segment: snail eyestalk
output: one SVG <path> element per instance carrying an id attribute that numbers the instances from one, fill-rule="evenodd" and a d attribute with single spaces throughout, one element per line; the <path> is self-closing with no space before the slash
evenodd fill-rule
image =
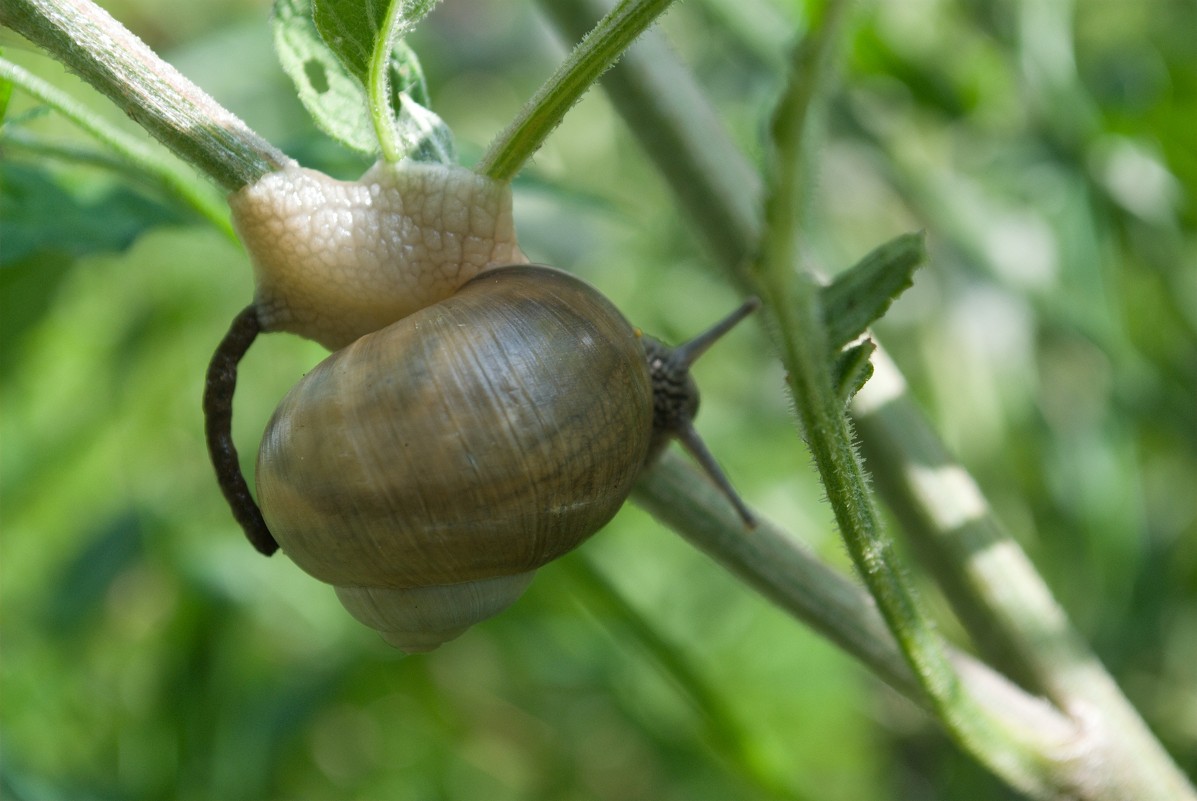
<path id="1" fill-rule="evenodd" d="M 752 297 L 725 318 L 700 335 L 677 347 L 671 347 L 649 336 L 641 336 L 653 388 L 653 433 L 647 463 L 652 462 L 673 437 L 693 457 L 733 505 L 748 529 L 755 528 L 757 521 L 733 487 L 693 425 L 700 399 L 698 388 L 690 373 L 690 367 L 710 346 L 761 305 L 759 299 Z"/>
<path id="2" fill-rule="evenodd" d="M 219 485 L 234 515 L 252 545 L 261 553 L 270 556 L 280 547 L 269 530 L 242 474 L 237 451 L 232 438 L 232 405 L 239 363 L 260 332 L 261 326 L 255 305 L 250 305 L 238 314 L 214 353 L 206 375 L 203 403 L 206 442 Z"/>
<path id="3" fill-rule="evenodd" d="M 717 341 L 749 315 L 760 307 L 761 301 L 755 296 L 749 298 L 733 312 L 706 331 L 683 344 L 672 349 L 670 359 L 676 365 L 676 369 L 686 370 Z"/>

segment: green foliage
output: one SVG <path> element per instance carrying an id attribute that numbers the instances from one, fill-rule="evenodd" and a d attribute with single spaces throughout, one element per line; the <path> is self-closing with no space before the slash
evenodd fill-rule
<path id="1" fill-rule="evenodd" d="M 832 368 L 832 376 L 837 396 L 848 402 L 860 390 L 873 374 L 873 367 L 870 360 L 876 349 L 876 345 L 869 339 L 846 348 L 837 356 Z"/>
<path id="2" fill-rule="evenodd" d="M 4 121 L 8 106 L 13 90 L 12 82 L 6 79 L 0 78 L 0 124 Z"/>
<path id="3" fill-rule="evenodd" d="M 294 83 L 300 99 L 323 131 L 348 147 L 370 156 L 381 154 L 393 161 L 406 156 L 424 161 L 454 162 L 453 132 L 428 108 L 427 88 L 417 55 L 402 39 L 435 3 L 431 2 L 389 3 L 315 2 L 308 0 L 275 0 L 273 19 L 275 44 L 282 66 Z"/>
<path id="4" fill-rule="evenodd" d="M 821 290 L 819 304 L 826 330 L 828 348 L 833 358 L 832 377 L 838 396 L 846 401 L 853 397 L 871 376 L 873 369 L 869 360 L 876 346 L 868 341 L 848 345 L 869 327 L 879 321 L 897 297 L 912 286 L 914 272 L 926 260 L 924 237 L 920 234 L 905 234 L 879 246 Z"/>
<path id="5" fill-rule="evenodd" d="M 0 232 L 5 247 L 0 255 L 0 270 L 27 259 L 53 254 L 65 259 L 126 249 L 143 232 L 158 226 L 176 224 L 186 219 L 180 210 L 149 197 L 128 184 L 109 187 L 92 197 L 89 191 L 64 187 L 50 172 L 26 164 L 5 162 L 0 164 Z"/>
<path id="6" fill-rule="evenodd" d="M 368 84 L 376 50 L 386 52 L 394 41 L 400 40 L 414 29 L 419 20 L 435 5 L 435 0 L 420 2 L 355 2 L 351 0 L 316 0 L 312 4 L 312 16 L 320 37 L 357 79 L 364 85 Z"/>
<path id="7" fill-rule="evenodd" d="M 897 297 L 912 286 L 914 272 L 926 259 L 924 237 L 920 234 L 905 234 L 877 247 L 852 267 L 838 275 L 821 293 L 820 304 L 827 328 L 828 347 L 834 352 L 845 346 L 879 320 Z"/>
<path id="8" fill-rule="evenodd" d="M 179 224 L 190 218 L 184 211 L 152 197 L 129 185 L 90 187 L 68 186 L 45 168 L 19 162 L 0 162 L 0 287 L 0 341 L 18 343 L 29 329 L 36 326 L 49 308 L 62 281 L 80 258 L 127 250 L 142 233 L 164 225 Z M 13 350 L 6 348 L 0 351 L 0 377 L 8 374 Z"/>
<path id="9" fill-rule="evenodd" d="M 627 616 L 574 601 L 593 592 L 564 565 L 546 567 L 519 605 L 434 654 L 402 660 L 344 614 L 328 590 L 280 559 L 259 559 L 241 540 L 208 474 L 198 412 L 203 365 L 230 317 L 250 296 L 247 259 L 217 232 L 179 226 L 113 191 L 108 174 L 72 162 L 51 180 L 41 158 L 5 150 L 4 172 L 45 200 L 0 213 L 0 258 L 18 241 L 40 244 L 3 271 L 0 394 L 0 605 L 4 612 L 1 796 L 16 798 L 264 798 L 713 799 L 793 796 L 829 799 L 1011 799 L 1013 795 L 948 744 L 927 718 L 632 508 L 585 548 L 599 572 L 688 667 L 728 720 L 714 723 L 625 635 Z M 926 229 L 931 259 L 876 329 L 924 405 L 1156 732 L 1190 774 L 1197 770 L 1194 718 L 1197 581 L 1197 379 L 1193 257 L 1197 243 L 1197 169 L 1191 145 L 1197 88 L 1192 9 L 1177 3 L 1078 4 L 1054 27 L 1019 19 L 1015 6 L 885 4 L 860 10 L 840 90 L 827 99 L 828 129 L 806 231 L 811 257 L 833 275 L 900 231 Z M 582 272 L 645 329 L 677 341 L 734 304 L 729 291 L 700 270 L 709 257 L 607 105 L 595 98 L 577 105 L 516 186 L 521 238 L 531 257 Z M 818 486 L 795 453 L 782 379 L 760 334 L 745 326 L 699 364 L 705 404 L 697 423 L 743 494 L 836 562 L 845 563 Z M 525 4 L 468 5 L 471 13 L 428 22 L 411 37 L 425 57 L 429 83 L 467 152 L 478 152 L 561 57 L 526 34 L 534 22 Z M 783 46 L 804 24 L 791 2 L 681 4 L 665 27 L 749 152 L 757 152 Z M 307 344 L 272 336 L 251 354 L 235 421 L 247 462 L 274 403 L 320 355 Z M 145 10 L 112 7 L 172 55 L 226 31 L 191 27 L 176 3 Z M 288 120 L 292 101 L 265 75 L 246 75 L 241 114 Z M 69 87 L 67 80 L 29 52 L 5 53 Z M 1041 60 L 1054 52 L 1076 70 L 1044 73 Z M 841 376 L 854 376 L 862 353 L 847 351 Z M 61 134 L 61 119 L 41 119 L 34 133 Z M 107 224 L 90 231 L 76 217 L 89 211 Z M 289 142 L 295 152 L 320 153 L 316 143 Z M 8 118 L 30 106 L 17 91 Z M 959 637 L 956 621 L 942 614 L 941 629 Z M 215 64 L 191 65 L 202 84 Z"/>

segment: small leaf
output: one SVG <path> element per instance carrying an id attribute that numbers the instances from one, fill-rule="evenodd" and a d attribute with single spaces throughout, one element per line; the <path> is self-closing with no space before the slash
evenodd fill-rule
<path id="1" fill-rule="evenodd" d="M 399 152 L 394 156 L 451 163 L 456 160 L 451 130 L 428 107 L 428 91 L 416 53 L 401 40 L 435 4 L 435 0 L 407 0 L 396 5 L 380 0 L 319 0 L 314 5 L 306 0 L 276 0 L 274 10 L 275 44 L 284 69 L 295 83 L 301 100 L 320 129 L 352 149 L 374 157 L 380 153 L 378 125 L 391 126 Z M 371 62 L 377 47 L 389 47 L 390 53 L 386 66 L 389 88 L 380 122 L 371 118 L 369 94 Z"/>
<path id="2" fill-rule="evenodd" d="M 430 107 L 430 99 L 426 79 L 421 65 L 414 51 L 404 41 L 398 41 L 388 65 L 390 71 L 389 82 L 392 95 L 391 104 L 398 108 L 400 100 L 399 95 L 404 92 L 415 102 L 426 108 Z"/>
<path id="3" fill-rule="evenodd" d="M 895 298 L 913 284 L 913 272 L 925 259 L 925 244 L 923 234 L 916 233 L 899 236 L 876 248 L 821 291 L 821 303 L 827 326 L 828 345 L 833 353 L 861 334 L 873 322 L 882 316 Z"/>
<path id="4" fill-rule="evenodd" d="M 456 162 L 455 145 L 451 130 L 437 115 L 414 101 L 406 93 L 402 93 L 398 128 L 399 138 L 410 158 L 419 161 L 451 164 Z"/>
<path id="5" fill-rule="evenodd" d="M 42 253 L 60 254 L 73 258 L 91 254 L 124 250 L 144 231 L 158 225 L 179 223 L 187 219 L 177 209 L 152 199 L 127 186 L 116 187 L 97 197 L 86 198 L 70 193 L 46 170 L 13 161 L 0 161 L 0 248 L 0 268 Z"/>
<path id="6" fill-rule="evenodd" d="M 859 391 L 873 374 L 873 366 L 869 360 L 877 348 L 871 340 L 865 340 L 846 349 L 840 353 L 833 367 L 838 395 L 846 404 Z"/>
<path id="7" fill-rule="evenodd" d="M 376 50 L 382 48 L 393 48 L 393 44 L 402 40 L 435 5 L 436 0 L 314 0 L 312 15 L 318 32 L 325 42 L 363 85 L 368 85 L 371 61 Z"/>
<path id="8" fill-rule="evenodd" d="M 388 65 L 390 72 L 390 107 L 398 110 L 396 125 L 397 137 L 407 155 L 418 161 L 456 164 L 455 142 L 451 130 L 429 107 L 428 89 L 422 68 L 414 51 L 403 41 L 396 44 Z"/>
<path id="9" fill-rule="evenodd" d="M 272 21 L 275 45 L 281 65 L 296 86 L 299 98 L 320 129 L 349 148 L 373 157 L 379 152 L 378 141 L 370 118 L 366 93 L 363 84 L 327 46 L 318 31 L 312 17 L 310 0 L 275 0 Z"/>
<path id="10" fill-rule="evenodd" d="M 367 84 L 371 61 L 380 32 L 386 20 L 387 11 L 390 3 L 385 0 L 312 0 L 312 17 L 318 34 L 345 66 L 363 85 Z"/>

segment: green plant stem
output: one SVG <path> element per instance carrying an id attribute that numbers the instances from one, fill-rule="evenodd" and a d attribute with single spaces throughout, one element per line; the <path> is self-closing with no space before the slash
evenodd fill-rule
<path id="1" fill-rule="evenodd" d="M 224 200 L 207 186 L 200 184 L 192 173 L 181 168 L 177 161 L 153 150 L 140 140 L 126 134 L 85 108 L 65 93 L 19 66 L 0 57 L 0 78 L 7 79 L 26 93 L 51 107 L 96 139 L 118 157 L 114 159 L 76 149 L 56 148 L 24 139 L 15 134 L 5 134 L 8 141 L 30 149 L 41 147 L 46 154 L 77 161 L 86 161 L 108 167 L 126 168 L 130 166 L 138 170 L 162 190 L 194 210 L 231 238 L 236 238 Z"/>
<path id="2" fill-rule="evenodd" d="M 626 52 L 619 65 L 602 76 L 602 85 L 620 114 L 627 120 L 641 145 L 663 174 L 676 202 L 717 261 L 745 295 L 755 293 L 755 286 L 747 270 L 748 259 L 757 247 L 761 226 L 759 202 L 763 189 L 758 172 L 733 143 L 723 123 L 687 69 L 674 57 L 664 39 L 650 30 Z M 567 41 L 578 41 L 586 32 L 591 21 L 604 12 L 601 0 L 540 0 L 540 8 Z"/>
<path id="3" fill-rule="evenodd" d="M 404 150 L 395 129 L 389 97 L 389 65 L 392 54 L 391 40 L 392 32 L 400 20 L 403 4 L 398 1 L 389 5 L 387 17 L 378 34 L 378 39 L 370 60 L 367 86 L 370 114 L 383 158 L 389 162 L 395 162 L 402 158 Z"/>
<path id="4" fill-rule="evenodd" d="M 512 123 L 492 143 L 475 168 L 477 172 L 499 181 L 511 181 L 561 121 L 566 113 L 599 78 L 605 72 L 618 61 L 627 49 L 669 6 L 674 0 L 623 0 L 602 18 L 574 49 L 568 57 L 534 96 L 525 105 Z"/>
<path id="5" fill-rule="evenodd" d="M 235 190 L 293 162 L 152 52 L 145 44 L 90 0 L 5 0 L 0 7 L 0 22 L 44 49 L 109 98 L 165 146 L 227 190 Z"/>
<path id="6" fill-rule="evenodd" d="M 828 342 L 817 286 L 804 275 L 797 274 L 800 213 L 809 186 L 804 149 L 815 98 L 820 94 L 848 2 L 831 0 L 821 23 L 812 29 L 812 37 L 795 49 L 788 79 L 773 120 L 772 137 L 774 149 L 765 203 L 765 232 L 758 267 L 763 301 L 772 313 L 781 354 L 804 433 L 848 551 L 936 713 L 958 743 L 1016 787 L 1040 796 L 1049 788 L 1034 757 L 1034 750 L 1011 730 L 999 727 L 965 690 L 934 625 L 906 579 L 889 539 L 883 532 L 830 367 Z"/>
<path id="7" fill-rule="evenodd" d="M 720 491 L 675 449 L 669 449 L 639 481 L 632 496 L 641 507 L 792 616 L 802 621 L 866 665 L 874 674 L 915 703 L 930 710 L 930 699 L 912 672 L 895 639 L 869 594 L 859 585 L 827 565 L 804 544 L 764 518 L 750 533 Z M 1021 689 L 967 654 L 947 648 L 948 658 L 970 685 L 986 688 L 984 693 L 978 693 L 990 716 L 1004 719 L 1004 725 L 1036 731 L 1045 748 L 1069 741 L 1076 733 L 1069 719 L 1051 706 L 1027 695 Z"/>

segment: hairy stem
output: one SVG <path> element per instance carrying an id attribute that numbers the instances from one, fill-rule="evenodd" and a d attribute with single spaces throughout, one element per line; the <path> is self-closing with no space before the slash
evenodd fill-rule
<path id="1" fill-rule="evenodd" d="M 761 227 L 759 203 L 763 188 L 757 171 L 733 143 L 723 123 L 689 72 L 679 63 L 661 36 L 649 31 L 628 50 L 619 65 L 602 76 L 602 85 L 620 114 L 627 120 L 642 147 L 657 165 L 697 235 L 702 237 L 717 263 L 722 265 L 744 295 L 755 294 L 755 286 L 747 271 L 747 260 L 756 248 Z M 575 41 L 586 33 L 590 21 L 604 12 L 602 0 L 541 0 L 540 8 L 567 41 Z"/>
<path id="2" fill-rule="evenodd" d="M 182 159 L 188 161 L 226 190 L 235 190 L 291 163 L 284 155 L 154 53 L 144 43 L 90 0 L 5 0 L 0 6 L 0 22 L 37 44 L 116 103 L 127 114 Z"/>
<path id="3" fill-rule="evenodd" d="M 509 127 L 502 132 L 490 146 L 475 168 L 478 172 L 499 181 L 511 181 L 561 121 L 566 113 L 598 79 L 601 75 L 617 62 L 627 49 L 674 0 L 623 0 L 611 12 L 605 15 L 523 108 Z"/>
<path id="4" fill-rule="evenodd" d="M 1016 787 L 1040 796 L 1049 791 L 1029 745 L 1015 731 L 999 727 L 965 690 L 943 642 L 905 575 L 879 517 L 830 368 L 828 339 L 816 284 L 798 272 L 800 214 L 809 186 L 805 148 L 814 103 L 821 91 L 848 2 L 831 1 L 811 38 L 795 48 L 788 79 L 772 123 L 773 152 L 764 207 L 765 227 L 761 257 L 756 263 L 764 299 L 775 320 L 779 348 L 805 436 L 848 551 L 938 717 L 961 745 Z"/>
<path id="5" fill-rule="evenodd" d="M 370 59 L 366 85 L 371 117 L 382 155 L 387 162 L 396 162 L 402 157 L 403 151 L 392 117 L 389 98 L 390 86 L 388 69 L 392 52 L 391 33 L 400 17 L 403 5 L 397 2 L 391 4 Z"/>

